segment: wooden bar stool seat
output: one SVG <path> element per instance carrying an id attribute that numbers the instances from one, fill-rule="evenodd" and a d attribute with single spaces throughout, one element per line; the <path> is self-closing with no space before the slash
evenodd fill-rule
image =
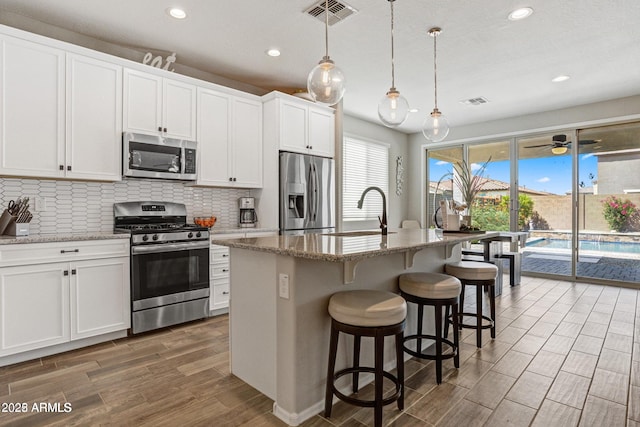
<path id="1" fill-rule="evenodd" d="M 465 328 L 476 329 L 476 341 L 477 347 L 482 347 L 482 329 L 490 329 L 492 338 L 496 337 L 495 320 L 496 316 L 495 311 L 495 285 L 498 272 L 498 267 L 490 263 L 473 261 L 462 261 L 454 263 L 445 264 L 445 272 L 458 278 L 462 285 L 460 303 L 461 307 L 464 307 L 465 286 L 476 286 L 476 313 L 464 312 L 464 308 L 458 313 L 459 321 L 459 328 Z M 488 287 L 489 294 L 490 316 L 483 315 L 483 288 Z M 475 317 L 475 324 L 464 323 L 464 316 Z"/>
<path id="2" fill-rule="evenodd" d="M 410 273 L 399 275 L 399 285 L 401 296 L 408 302 L 418 305 L 418 313 L 417 334 L 404 336 L 404 351 L 412 356 L 436 361 L 436 378 L 439 385 L 442 380 L 442 363 L 444 359 L 454 358 L 454 366 L 459 369 L 458 314 L 458 308 L 461 283 L 457 278 L 450 275 L 435 273 Z M 424 306 L 433 306 L 435 313 L 435 335 L 423 334 L 423 324 Z M 453 341 L 446 339 L 446 331 L 443 338 L 443 306 L 448 312 L 451 307 L 454 331 Z M 422 339 L 434 340 L 436 349 L 429 352 L 423 352 L 422 345 Z M 415 350 L 407 346 L 408 342 L 417 341 Z M 448 347 L 448 352 L 443 352 L 443 344 Z M 448 322 L 444 323 L 448 328 Z"/>
<path id="3" fill-rule="evenodd" d="M 397 400 L 398 410 L 404 410 L 404 364 L 402 344 L 407 310 L 405 300 L 400 296 L 390 292 L 370 290 L 357 290 L 337 293 L 331 296 L 328 309 L 331 319 L 331 332 L 324 417 L 330 417 L 334 395 L 343 401 L 357 406 L 374 408 L 374 423 L 376 427 L 382 426 L 383 407 Z M 358 393 L 359 388 L 358 381 L 360 372 L 374 373 L 375 396 L 373 400 L 365 400 L 346 395 L 337 389 L 335 383 L 337 379 L 348 374 L 352 375 L 352 393 Z M 334 372 L 340 331 L 354 336 L 353 366 Z M 396 376 L 384 370 L 384 337 L 395 335 L 396 359 Z M 373 337 L 375 350 L 374 367 L 359 366 L 361 337 Z M 395 393 L 384 398 L 383 389 L 383 378 L 390 379 L 395 386 Z"/>

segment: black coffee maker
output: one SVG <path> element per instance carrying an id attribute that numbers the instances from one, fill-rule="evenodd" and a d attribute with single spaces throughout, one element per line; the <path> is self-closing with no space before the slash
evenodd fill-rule
<path id="1" fill-rule="evenodd" d="M 239 209 L 239 227 L 244 228 L 251 228 L 256 227 L 258 220 L 257 214 L 255 208 L 255 198 L 251 197 L 242 197 L 238 199 Z"/>

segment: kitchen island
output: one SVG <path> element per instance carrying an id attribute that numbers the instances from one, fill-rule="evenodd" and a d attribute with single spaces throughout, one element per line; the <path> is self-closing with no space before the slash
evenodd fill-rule
<path id="1" fill-rule="evenodd" d="M 354 232 L 325 234 L 287 235 L 226 240 L 213 240 L 214 244 L 231 247 L 230 354 L 232 373 L 274 400 L 274 414 L 290 425 L 297 425 L 323 410 L 323 402 L 329 341 L 330 319 L 327 310 L 329 298 L 335 292 L 359 289 L 375 289 L 397 292 L 397 278 L 402 273 L 419 271 L 442 272 L 444 263 L 460 260 L 460 243 L 492 237 L 498 233 L 470 234 L 443 234 L 441 230 L 400 229 L 383 236 L 379 232 Z M 350 349 L 341 338 L 336 368 L 340 369 L 349 359 Z M 363 339 L 361 364 L 372 366 L 372 343 Z M 408 332 L 415 329 L 416 314 L 410 306 L 407 325 Z M 395 363 L 392 346 L 387 346 L 386 363 L 391 368 Z M 429 320 L 431 316 L 428 311 L 425 315 L 425 329 L 434 329 Z M 372 379 L 364 377 L 363 384 Z"/>

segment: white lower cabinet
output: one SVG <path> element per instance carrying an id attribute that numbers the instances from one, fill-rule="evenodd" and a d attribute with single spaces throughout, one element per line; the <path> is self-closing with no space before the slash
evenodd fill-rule
<path id="1" fill-rule="evenodd" d="M 123 283 L 129 284 L 129 257 L 91 260 L 83 261 L 71 264 L 70 302 L 71 339 L 78 339 L 130 328 L 130 296 L 129 287 L 124 288 Z"/>
<path id="2" fill-rule="evenodd" d="M 0 356 L 7 355 L 63 343 L 69 341 L 70 336 L 69 321 L 69 280 L 63 273 L 69 266 L 65 263 L 55 263 L 32 266 L 9 267 L 0 269 Z"/>
<path id="3" fill-rule="evenodd" d="M 229 305 L 230 291 L 230 262 L 229 247 L 211 244 L 210 249 L 210 311 L 215 311 L 224 309 L 228 309 Z M 220 234 L 211 236 L 214 239 L 232 239 L 245 237 L 245 233 L 233 233 L 231 234 Z"/>
<path id="4" fill-rule="evenodd" d="M 228 309 L 230 296 L 230 254 L 229 247 L 219 245 L 211 244 L 210 249 L 210 311 L 216 311 L 224 309 Z M 260 237 L 273 236 L 279 234 L 276 232 L 244 232 L 246 233 L 212 234 L 212 239 L 217 240 L 223 240 L 248 237 Z"/>
<path id="5" fill-rule="evenodd" d="M 101 241 L 21 244 L 0 246 L 0 328 L 0 357 L 7 356 L 113 332 L 127 330 L 130 326 L 130 310 L 129 247 L 128 240 L 117 239 Z"/>

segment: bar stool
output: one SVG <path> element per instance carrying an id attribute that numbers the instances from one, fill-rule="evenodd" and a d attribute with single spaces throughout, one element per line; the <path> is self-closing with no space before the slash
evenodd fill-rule
<path id="1" fill-rule="evenodd" d="M 399 275 L 399 285 L 401 295 L 408 302 L 418 304 L 418 315 L 417 334 L 404 336 L 404 351 L 412 356 L 436 361 L 436 378 L 439 385 L 442 380 L 442 359 L 454 358 L 454 367 L 459 368 L 458 304 L 461 287 L 461 283 L 457 278 L 450 275 L 435 273 L 410 273 Z M 424 305 L 434 306 L 435 316 L 435 335 L 422 334 Z M 451 307 L 454 331 L 453 342 L 443 337 L 443 307 L 447 307 L 447 313 Z M 435 353 L 431 354 L 422 353 L 422 339 L 435 340 Z M 415 351 L 407 347 L 407 342 L 417 340 Z M 449 348 L 449 352 L 444 355 L 442 346 L 444 342 Z M 448 322 L 444 323 L 448 328 Z"/>
<path id="2" fill-rule="evenodd" d="M 330 297 L 328 310 L 332 319 L 328 369 L 326 389 L 325 409 L 324 413 L 327 418 L 331 415 L 333 395 L 346 402 L 357 406 L 374 408 L 374 422 L 376 427 L 382 426 L 383 406 L 397 401 L 399 411 L 404 409 L 404 364 L 402 343 L 407 310 L 405 300 L 398 295 L 390 292 L 371 290 L 357 290 L 336 293 Z M 375 400 L 364 400 L 345 395 L 336 388 L 335 383 L 338 378 L 351 373 L 353 394 L 358 392 L 358 379 L 361 372 L 374 373 Z M 354 336 L 353 366 L 334 372 L 340 331 Z M 384 371 L 384 337 L 395 335 L 397 376 Z M 373 337 L 375 341 L 374 367 L 362 367 L 359 363 L 361 337 Z M 383 397 L 383 381 L 385 377 L 391 380 L 395 386 L 395 392 L 389 397 Z"/>
<path id="3" fill-rule="evenodd" d="M 495 282 L 498 272 L 498 268 L 494 265 L 486 262 L 468 261 L 462 261 L 454 263 L 445 264 L 445 272 L 458 278 L 462 285 L 460 304 L 462 308 L 458 316 L 460 319 L 458 323 L 460 328 L 465 328 L 476 329 L 476 344 L 479 349 L 482 345 L 482 329 L 491 329 L 491 337 L 495 338 L 496 334 L 495 323 Z M 466 286 L 476 286 L 476 313 L 472 313 L 464 312 L 464 295 Z M 490 317 L 483 314 L 483 288 L 488 286 L 490 309 Z M 471 316 L 475 317 L 476 321 L 475 325 L 467 324 L 464 323 L 464 316 Z"/>

